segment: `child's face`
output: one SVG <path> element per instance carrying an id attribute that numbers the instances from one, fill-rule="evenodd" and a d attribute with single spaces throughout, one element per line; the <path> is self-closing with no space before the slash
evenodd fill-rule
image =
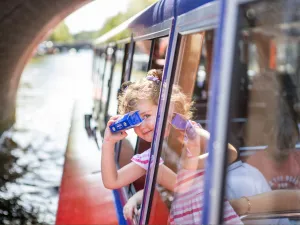
<path id="1" fill-rule="evenodd" d="M 134 127 L 134 130 L 137 135 L 141 138 L 148 142 L 152 142 L 152 139 L 154 134 L 154 130 L 156 118 L 156 114 L 157 112 L 158 106 L 152 103 L 152 101 L 148 100 L 139 100 L 137 106 L 136 110 L 139 110 L 139 113 L 143 119 L 143 122 L 138 126 Z"/>

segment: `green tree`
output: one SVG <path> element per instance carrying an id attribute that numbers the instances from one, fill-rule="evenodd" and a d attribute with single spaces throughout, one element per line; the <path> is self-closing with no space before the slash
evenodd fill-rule
<path id="1" fill-rule="evenodd" d="M 106 33 L 117 26 L 121 24 L 133 16 L 137 13 L 143 10 L 152 4 L 158 1 L 156 0 L 130 0 L 127 12 L 125 13 L 120 13 L 115 16 L 108 18 L 104 24 L 104 26 L 98 31 L 96 36 L 98 37 Z M 128 30 L 126 30 L 115 37 L 113 38 L 116 39 L 121 39 L 125 37 L 128 37 Z"/>
<path id="2" fill-rule="evenodd" d="M 132 17 L 134 15 L 139 12 L 143 10 L 154 3 L 158 1 L 156 0 L 131 0 L 129 1 L 129 5 L 126 15 L 127 13 L 128 18 Z"/>
<path id="3" fill-rule="evenodd" d="M 97 38 L 98 32 L 99 31 L 83 31 L 81 32 L 73 35 L 74 42 L 75 41 L 89 41 L 94 39 Z"/>
<path id="4" fill-rule="evenodd" d="M 112 29 L 116 27 L 124 22 L 128 19 L 133 16 L 137 13 L 143 10 L 147 7 L 156 2 L 158 0 L 130 0 L 127 12 L 123 13 L 118 13 L 118 14 L 107 19 L 101 29 L 97 31 L 83 31 L 79 33 L 73 35 L 73 40 L 78 41 L 87 41 L 95 39 L 108 32 Z M 121 33 L 114 37 L 114 39 L 121 39 L 129 36 L 128 32 L 130 31 L 126 30 L 125 31 Z"/>
<path id="5" fill-rule="evenodd" d="M 73 41 L 73 38 L 69 31 L 69 29 L 65 22 L 61 22 L 53 31 L 49 38 L 50 41 L 57 42 L 69 42 Z"/>

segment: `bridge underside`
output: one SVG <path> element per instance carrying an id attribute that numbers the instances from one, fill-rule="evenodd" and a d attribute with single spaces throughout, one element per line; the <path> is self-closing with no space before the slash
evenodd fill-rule
<path id="1" fill-rule="evenodd" d="M 31 57 L 35 48 L 51 31 L 58 23 L 71 13 L 92 0 L 4 0 L 0 2 L 0 65 L 1 70 L 0 77 L 0 134 L 11 126 L 15 119 L 16 96 L 21 74 L 26 64 Z"/>

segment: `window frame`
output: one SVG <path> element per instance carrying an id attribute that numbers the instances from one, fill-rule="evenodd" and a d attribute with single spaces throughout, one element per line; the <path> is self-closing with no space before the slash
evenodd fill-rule
<path id="1" fill-rule="evenodd" d="M 145 32 L 154 32 L 139 37 L 135 37 L 131 36 L 130 42 L 126 43 L 125 46 L 125 52 L 126 50 L 123 60 L 123 72 L 121 84 L 126 81 L 130 81 L 133 65 L 133 58 L 135 51 L 135 46 L 136 42 L 141 41 L 151 41 L 150 54 L 147 67 L 148 71 L 151 68 L 152 60 L 154 52 L 154 48 L 156 40 L 160 38 L 169 37 L 169 31 L 170 29 L 168 27 L 171 21 L 168 20 L 163 23 L 163 25 L 158 25 L 153 27 L 147 31 Z M 121 166 L 119 166 L 120 152 L 121 154 L 122 141 L 121 141 L 115 145 L 116 158 L 115 158 L 118 168 Z M 131 184 L 128 185 L 128 191 L 127 188 L 122 188 L 124 193 L 126 193 L 127 198 L 136 192 L 135 187 Z M 134 150 L 134 154 L 137 154 L 140 141 L 138 137 L 137 141 L 136 146 Z M 158 30 L 161 29 L 163 30 Z"/>
<path id="2" fill-rule="evenodd" d="M 100 87 L 101 86 L 100 92 L 101 90 L 100 97 L 102 94 L 102 88 L 104 75 L 106 68 L 106 63 L 107 55 L 106 50 L 107 52 L 107 46 L 105 45 L 101 46 L 95 48 L 101 52 L 98 53 L 100 54 L 94 54 L 94 58 L 93 71 L 92 80 L 93 84 L 95 84 Z M 99 117 L 101 110 L 101 98 L 97 100 L 99 105 L 95 108 L 93 110 L 92 115 L 93 113 L 93 117 L 96 121 L 100 118 Z M 102 59 L 103 57 L 103 65 L 99 66 L 100 62 Z M 100 57 L 97 60 L 97 55 Z M 100 83 L 100 84 L 98 83 L 99 81 Z"/>
<path id="3" fill-rule="evenodd" d="M 115 49 L 114 51 L 110 56 L 108 53 L 108 49 L 113 48 L 114 48 L 113 42 L 112 44 L 107 44 L 105 51 L 105 61 L 104 65 L 103 72 L 101 75 L 101 96 L 100 103 L 99 112 L 97 116 L 97 119 L 102 119 L 104 120 L 100 120 L 100 132 L 104 134 L 105 126 L 106 128 L 106 123 L 108 122 L 106 117 L 107 117 L 107 108 L 110 95 L 110 82 L 113 75 L 114 65 L 114 63 L 112 59 L 108 59 L 108 57 L 115 57 Z M 103 97 L 104 89 L 105 89 L 107 88 L 107 93 L 105 97 L 107 97 L 106 102 L 103 101 Z M 110 68 L 108 68 L 108 61 L 112 61 L 111 62 Z M 107 76 L 107 82 L 106 84 L 105 79 Z"/>
<path id="4" fill-rule="evenodd" d="M 229 1 L 225 0 L 220 0 L 220 14 L 218 23 L 219 25 L 215 37 L 215 47 L 214 52 L 212 74 L 213 78 L 212 85 L 212 92 L 211 108 L 209 118 L 212 119 L 212 123 L 210 127 L 211 135 L 211 139 L 208 146 L 211 151 L 208 160 L 206 177 L 210 177 L 210 180 L 206 179 L 205 188 L 210 190 L 213 194 L 205 192 L 204 201 L 209 204 L 204 209 L 203 223 L 208 224 L 221 223 L 222 217 L 222 205 L 224 194 L 224 184 L 226 180 L 226 175 L 225 171 L 226 163 L 226 145 L 228 137 L 227 133 L 229 126 L 229 119 L 230 115 L 229 111 L 232 82 L 232 72 L 234 64 L 234 57 L 235 51 L 231 51 L 235 48 L 237 25 L 238 27 L 238 15 L 239 7 L 244 4 L 256 1 L 254 0 L 233 0 Z M 222 92 L 222 95 L 217 94 Z"/>
<path id="5" fill-rule="evenodd" d="M 161 90 L 157 116 L 162 115 L 156 119 L 155 130 L 153 140 L 151 147 L 151 160 L 155 166 L 151 167 L 149 163 L 144 192 L 142 207 L 140 215 L 139 224 L 148 224 L 150 217 L 152 201 L 154 194 L 159 163 L 159 159 L 161 154 L 163 138 L 158 134 L 164 133 L 166 120 L 168 109 L 168 104 L 171 94 L 171 88 L 174 78 L 173 68 L 175 68 L 176 58 L 176 53 L 179 49 L 178 43 L 181 35 L 190 34 L 215 28 L 217 24 L 218 6 L 218 2 L 211 2 L 178 17 L 177 20 L 173 19 L 169 37 L 169 43 L 167 51 L 165 67 L 164 66 L 162 86 L 165 86 L 165 91 Z M 211 107 L 210 103 L 209 107 Z"/>
<path id="6" fill-rule="evenodd" d="M 219 62 L 219 66 L 215 69 L 214 74 L 219 76 L 220 83 L 223 82 L 219 87 L 223 94 L 217 99 L 220 103 L 222 100 L 222 106 L 219 105 L 216 117 L 217 121 L 216 126 L 224 126 L 224 129 L 219 128 L 219 132 L 217 136 L 223 133 L 223 137 L 227 138 L 227 131 L 229 130 L 230 114 L 230 109 L 228 109 L 232 103 L 231 98 L 230 98 L 234 88 L 236 88 L 233 79 L 235 78 L 233 74 L 235 61 L 236 48 L 238 27 L 239 25 L 238 21 L 239 17 L 239 9 L 244 5 L 253 2 L 258 2 L 258 0 L 221 0 L 221 6 L 220 26 L 218 32 L 218 46 L 219 52 L 215 51 L 216 64 Z M 246 221 L 253 221 L 261 219 L 298 218 L 300 214 L 299 210 L 294 212 L 277 212 L 257 213 L 240 216 L 241 219 Z M 251 146 L 241 147 L 240 150 L 242 156 L 246 156 L 251 151 L 263 150 L 267 147 L 262 145 L 263 146 Z M 218 167 L 218 165 L 214 165 L 213 179 L 218 177 L 218 173 L 222 168 Z M 209 218 L 211 219 L 203 222 L 206 223 L 214 223 L 215 222 L 214 218 Z M 219 145 L 224 152 L 225 150 L 225 145 Z M 211 208 L 211 212 L 215 212 L 213 206 Z M 295 144 L 297 149 L 300 145 L 299 144 Z M 213 182 L 211 182 L 211 186 L 215 187 Z M 243 151 L 247 149 L 247 153 Z M 218 137 L 216 137 L 217 141 Z"/>

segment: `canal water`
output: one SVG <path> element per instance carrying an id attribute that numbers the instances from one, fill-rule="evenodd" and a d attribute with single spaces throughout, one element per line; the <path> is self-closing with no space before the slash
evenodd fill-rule
<path id="1" fill-rule="evenodd" d="M 92 51 L 83 51 L 76 53 L 68 53 L 38 57 L 31 60 L 26 67 L 22 75 L 18 92 L 17 103 L 16 124 L 8 131 L 3 134 L 0 139 L 0 224 L 55 224 L 56 212 L 57 212 L 59 187 L 61 182 L 64 162 L 64 155 L 66 148 L 72 113 L 75 101 L 83 96 L 90 95 L 91 91 L 90 87 L 92 64 Z"/>

